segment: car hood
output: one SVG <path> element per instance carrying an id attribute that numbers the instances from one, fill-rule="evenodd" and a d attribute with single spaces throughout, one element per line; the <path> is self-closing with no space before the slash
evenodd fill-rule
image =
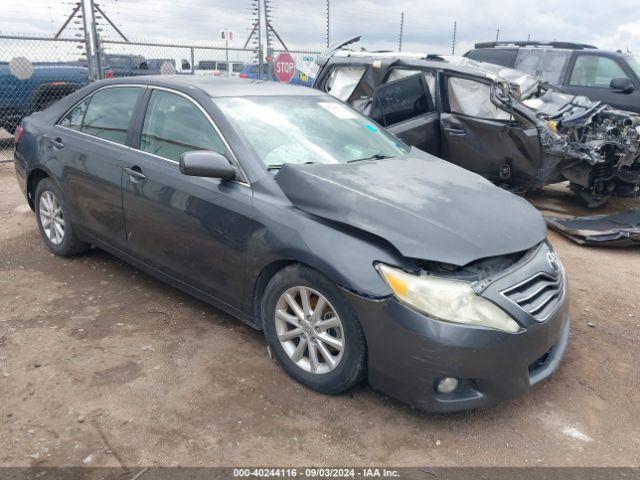
<path id="1" fill-rule="evenodd" d="M 493 185 L 482 177 L 414 148 L 408 155 L 392 159 L 364 161 L 348 164 L 334 164 L 284 165 L 275 178 L 283 192 L 294 205 L 305 212 L 368 232 L 387 241 L 406 257 L 464 266 L 474 260 L 527 250 L 545 239 L 546 227 L 541 215 L 525 200 Z"/>

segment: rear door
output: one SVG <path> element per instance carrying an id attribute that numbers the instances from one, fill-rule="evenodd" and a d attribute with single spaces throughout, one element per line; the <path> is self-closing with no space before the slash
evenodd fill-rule
<path id="1" fill-rule="evenodd" d="M 241 304 L 245 258 L 245 239 L 248 228 L 247 217 L 251 209 L 252 190 L 247 183 L 183 175 L 179 169 L 180 154 L 187 151 L 202 150 L 215 151 L 233 159 L 228 146 L 208 116 L 195 100 L 178 92 L 163 89 L 149 88 L 145 102 L 149 104 L 141 111 L 137 121 L 137 134 L 124 164 L 123 189 L 123 206 L 129 251 L 137 258 L 153 267 L 236 307 Z"/>
<path id="2" fill-rule="evenodd" d="M 396 69 L 390 72 L 389 76 L 391 80 L 376 89 L 369 114 L 372 118 L 392 132 L 405 142 L 429 153 L 439 156 L 440 148 L 439 114 L 436 110 L 431 93 L 435 88 L 435 73 L 429 72 Z"/>
<path id="3" fill-rule="evenodd" d="M 608 104 L 615 108 L 625 110 L 640 111 L 640 86 L 627 65 L 616 58 L 590 53 L 576 53 L 567 76 L 567 80 L 563 90 L 575 95 L 583 95 L 594 101 L 600 101 Z M 624 93 L 611 89 L 610 83 L 613 78 L 630 78 L 634 86 L 634 91 L 630 93 Z"/>
<path id="4" fill-rule="evenodd" d="M 443 112 L 440 118 L 440 124 L 442 136 L 442 157 L 451 162 L 482 175 L 492 180 L 523 184 L 528 184 L 536 177 L 541 159 L 541 153 L 538 132 L 535 126 L 513 121 L 509 112 L 498 106 L 493 100 L 492 83 L 488 80 L 456 74 L 443 74 Z"/>
<path id="5" fill-rule="evenodd" d="M 78 227 L 108 243 L 120 247 L 125 244 L 125 234 L 122 216 L 121 183 L 123 160 L 129 149 L 126 145 L 129 129 L 137 103 L 142 97 L 143 87 L 122 85 L 103 88 L 77 104 L 61 118 L 48 138 L 47 153 L 49 157 L 56 156 L 64 170 L 65 191 L 70 193 L 68 200 L 72 211 L 72 218 Z"/>

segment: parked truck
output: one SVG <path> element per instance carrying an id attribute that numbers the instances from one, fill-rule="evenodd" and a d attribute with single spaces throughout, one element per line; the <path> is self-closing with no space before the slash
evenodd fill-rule
<path id="1" fill-rule="evenodd" d="M 78 64 L 68 63 L 30 63 L 25 60 L 20 71 L 16 71 L 15 64 L 11 65 L 6 62 L 0 62 L 0 127 L 13 134 L 22 119 L 34 112 L 45 108 L 65 96 L 89 83 L 87 68 Z"/>

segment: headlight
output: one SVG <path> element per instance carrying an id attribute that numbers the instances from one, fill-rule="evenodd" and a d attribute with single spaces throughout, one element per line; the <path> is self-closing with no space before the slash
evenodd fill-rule
<path id="1" fill-rule="evenodd" d="M 379 263 L 376 267 L 398 300 L 436 319 L 450 322 L 488 327 L 512 333 L 520 330 L 520 326 L 508 314 L 491 302 L 476 294 L 468 282 L 429 276 L 417 276 Z"/>

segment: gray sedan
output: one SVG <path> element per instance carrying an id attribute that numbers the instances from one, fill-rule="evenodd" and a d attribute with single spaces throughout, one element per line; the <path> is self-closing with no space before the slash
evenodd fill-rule
<path id="1" fill-rule="evenodd" d="M 563 268 L 547 241 L 543 218 L 526 201 L 496 187 L 479 176 L 405 144 L 371 120 L 320 91 L 274 83 L 178 76 L 119 79 L 92 84 L 24 120 L 16 133 L 15 169 L 48 249 L 64 257 L 98 247 L 262 330 L 274 357 L 293 378 L 318 391 L 334 395 L 367 378 L 371 385 L 417 407 L 437 411 L 451 411 L 488 405 L 525 391 L 554 372 L 564 353 L 569 330 L 568 297 Z"/>

